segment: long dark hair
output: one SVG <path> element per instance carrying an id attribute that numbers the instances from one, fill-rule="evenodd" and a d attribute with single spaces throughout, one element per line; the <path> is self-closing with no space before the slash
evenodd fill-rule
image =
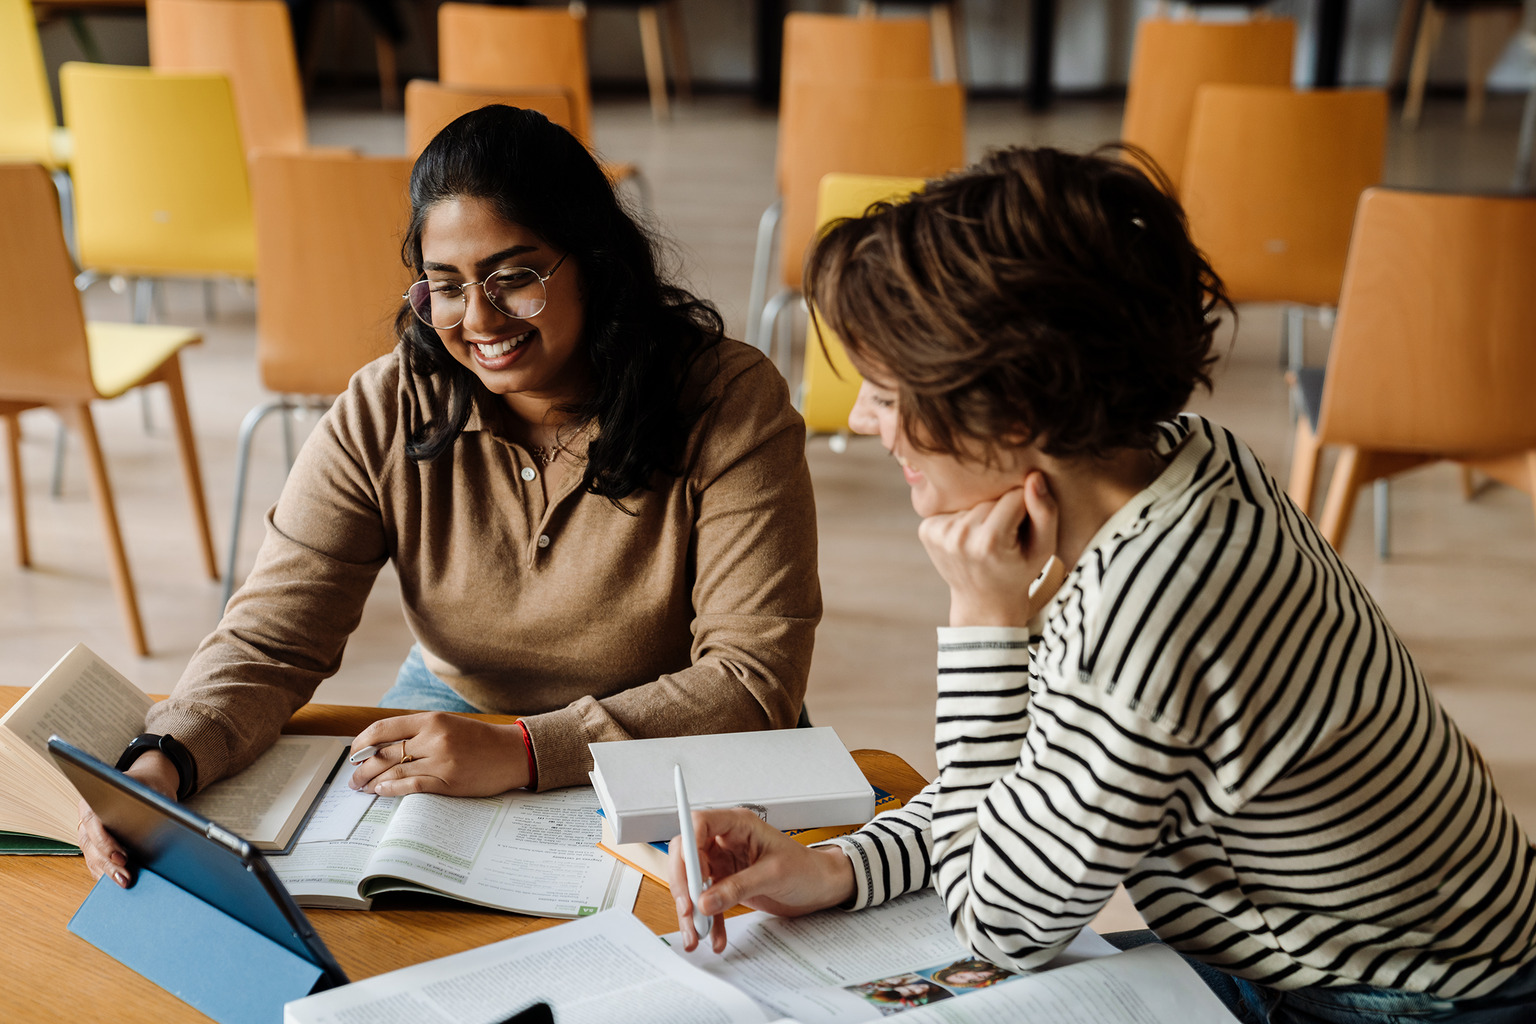
<path id="1" fill-rule="evenodd" d="M 684 442 L 701 409 L 685 407 L 684 389 L 690 366 L 723 338 L 723 321 L 715 307 L 659 279 L 657 243 L 625 210 L 603 171 L 582 143 L 538 112 L 495 104 L 463 115 L 443 129 L 416 160 L 410 182 L 412 217 L 402 248 L 402 258 L 418 277 L 422 272 L 421 236 L 426 217 L 437 204 L 456 197 L 488 201 L 502 218 L 526 228 L 580 266 L 586 329 L 576 357 L 586 360 L 595 387 L 584 400 L 562 409 L 576 426 L 595 422 L 599 429 L 588 448 L 583 487 L 618 504 L 634 491 L 647 488 L 654 473 L 680 474 Z M 439 338 L 402 303 L 396 319 L 397 332 L 407 345 L 412 372 L 439 380 L 446 402 L 446 415 L 419 425 L 406 447 L 410 459 L 430 462 L 450 449 L 465 426 L 480 382 L 473 372 L 449 355 Z"/>
<path id="2" fill-rule="evenodd" d="M 1196 387 L 1211 387 L 1212 345 L 1222 308 L 1236 316 L 1219 278 L 1189 236 L 1183 212 L 1149 157 L 1127 147 L 1106 147 L 1087 155 L 1021 147 L 994 152 L 972 167 L 931 183 L 907 202 L 874 204 L 864 217 L 838 222 L 822 235 L 807 262 L 805 295 L 851 353 L 884 367 L 895 379 L 903 428 L 916 447 L 958 453 L 1009 435 L 1041 440 L 1043 451 L 1054 456 L 1103 456 L 1121 448 L 1152 448 L 1158 423 L 1180 412 Z M 1136 162 L 1113 158 L 1124 149 Z"/>

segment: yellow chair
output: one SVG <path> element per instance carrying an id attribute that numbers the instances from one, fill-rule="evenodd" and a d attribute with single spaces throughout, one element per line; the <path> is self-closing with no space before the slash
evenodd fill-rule
<path id="1" fill-rule="evenodd" d="M 772 356 L 778 348 L 778 364 L 789 380 L 793 359 L 788 343 L 776 343 L 781 314 L 798 295 L 805 251 L 815 233 L 817 196 L 822 176 L 834 172 L 935 178 L 965 164 L 965 122 L 964 93 L 960 83 L 925 80 L 879 80 L 859 82 L 806 79 L 785 83 L 780 128 L 780 149 L 784 170 L 780 255 L 782 290 L 764 303 L 755 338 L 758 347 Z"/>
<path id="2" fill-rule="evenodd" d="M 149 652 L 105 466 L 89 405 L 95 398 L 113 398 L 131 389 L 162 381 L 169 391 L 184 477 L 199 533 L 205 566 L 211 578 L 218 578 L 192 429 L 183 387 L 179 358 L 181 348 L 201 341 L 197 332 L 176 327 L 86 323 L 73 281 L 73 268 L 65 246 L 53 188 L 43 167 L 31 164 L 0 164 L 0 277 L 25 284 L 29 297 L 27 316 L 8 318 L 0 333 L 0 419 L 7 421 L 19 565 L 30 565 L 17 438 L 19 412 L 29 408 L 50 406 L 78 432 L 89 459 L 91 489 L 100 514 L 110 556 L 110 570 L 132 646 L 143 657 Z"/>
<path id="3" fill-rule="evenodd" d="M 1536 198 L 1456 195 L 1372 188 L 1360 199 L 1326 375 L 1307 370 L 1301 389 L 1310 395 L 1307 413 L 1298 419 L 1289 494 L 1302 509 L 1310 509 L 1321 447 L 1342 445 L 1319 528 L 1336 550 L 1344 543 L 1359 488 L 1431 461 L 1450 460 L 1478 468 L 1509 485 L 1536 492 L 1536 417 L 1531 414 L 1531 395 L 1536 392 L 1536 345 L 1531 344 L 1531 324 L 1536 321 L 1536 291 L 1528 286 L 1536 272 Z"/>
<path id="4" fill-rule="evenodd" d="M 0 159 L 34 161 L 54 170 L 68 164 L 68 133 L 58 125 L 32 7 L 29 0 L 0 0 Z"/>
<path id="5" fill-rule="evenodd" d="M 1294 22 L 1261 15 L 1243 22 L 1217 22 L 1151 17 L 1139 22 L 1133 49 L 1121 138 L 1145 150 L 1165 172 L 1177 193 L 1179 189 L 1197 88 L 1206 83 L 1286 86 L 1291 84 L 1295 29 Z"/>
<path id="6" fill-rule="evenodd" d="M 337 152 L 258 153 L 252 167 L 256 214 L 259 287 L 257 295 L 257 365 L 262 385 L 279 396 L 250 410 L 240 427 L 232 524 L 225 573 L 224 604 L 233 590 L 252 438 L 257 427 L 270 414 L 281 411 L 289 465 L 293 458 L 287 411 L 302 405 L 323 408 L 346 387 L 353 372 L 395 347 L 394 317 L 411 276 L 400 260 L 400 246 L 411 215 L 407 191 L 412 160 L 399 157 L 369 157 Z"/>
<path id="7" fill-rule="evenodd" d="M 502 104 L 540 111 L 553 122 L 571 130 L 573 123 L 573 106 L 569 92 L 558 88 L 505 91 L 447 86 L 424 80 L 412 80 L 407 84 L 405 95 L 406 153 L 413 157 L 418 155 L 441 129 L 462 115 L 487 105 Z"/>
<path id="8" fill-rule="evenodd" d="M 863 379 L 850 362 L 839 338 L 812 316 L 807 333 L 800 404 L 809 432 L 835 434 L 834 442 L 840 450 L 842 445 L 836 440 L 847 434 L 847 421 Z M 874 202 L 902 199 L 923 188 L 925 178 L 832 173 L 824 176 L 819 185 L 816 216 L 818 233 L 834 220 L 861 217 Z"/>
<path id="9" fill-rule="evenodd" d="M 307 147 L 307 128 L 300 77 L 287 5 L 281 0 L 147 0 L 147 25 L 151 66 L 162 71 L 213 71 L 229 76 L 242 140 L 248 152 L 258 150 L 301 151 Z"/>
<path id="10" fill-rule="evenodd" d="M 60 76 L 65 115 L 75 140 L 72 171 L 75 182 L 80 261 L 84 269 L 133 277 L 253 278 L 255 274 L 255 242 L 244 147 L 240 139 L 228 78 L 218 73 L 172 72 L 71 62 L 62 66 Z"/>
<path id="11" fill-rule="evenodd" d="M 1301 306 L 1334 307 L 1338 302 L 1356 206 L 1363 189 L 1381 182 L 1385 158 L 1388 101 L 1384 90 L 1294 90 L 1287 86 L 1204 85 L 1197 92 L 1180 193 L 1194 241 L 1205 252 L 1234 300 L 1241 302 L 1280 302 Z M 1304 362 L 1300 310 L 1295 307 L 1287 314 L 1288 364 L 1293 372 Z"/>

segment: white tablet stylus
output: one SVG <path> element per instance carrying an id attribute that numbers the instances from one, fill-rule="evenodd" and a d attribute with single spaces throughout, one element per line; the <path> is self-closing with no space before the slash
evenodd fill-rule
<path id="1" fill-rule="evenodd" d="M 697 907 L 704 885 L 693 823 L 683 775 L 680 765 L 674 764 L 674 773 L 680 832 L 688 892 L 693 908 L 693 921 L 697 935 L 701 939 L 711 932 L 712 918 L 703 914 Z"/>

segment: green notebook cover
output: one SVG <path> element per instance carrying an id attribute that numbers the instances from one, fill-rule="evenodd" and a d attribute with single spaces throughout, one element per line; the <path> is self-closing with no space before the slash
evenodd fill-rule
<path id="1" fill-rule="evenodd" d="M 79 855 L 79 849 L 74 845 L 23 833 L 0 831 L 0 855 Z"/>

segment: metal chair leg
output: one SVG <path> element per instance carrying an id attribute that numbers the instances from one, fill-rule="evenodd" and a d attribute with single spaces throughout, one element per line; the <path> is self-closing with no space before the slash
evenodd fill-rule
<path id="1" fill-rule="evenodd" d="M 1384 561 L 1390 557 L 1390 489 L 1389 480 L 1384 477 L 1376 480 L 1373 487 L 1374 516 L 1377 552 L 1379 558 Z"/>
<path id="2" fill-rule="evenodd" d="M 221 611 L 228 603 L 234 589 L 235 571 L 248 471 L 251 442 L 256 428 L 262 420 L 275 411 L 283 410 L 285 415 L 289 404 L 285 398 L 277 398 L 256 407 L 249 411 L 242 423 L 238 438 L 233 511 L 230 538 L 223 576 Z"/>
<path id="3" fill-rule="evenodd" d="M 797 297 L 797 292 L 785 289 L 778 292 L 764 304 L 758 326 L 757 337 L 758 342 L 757 347 L 777 363 L 776 350 L 776 334 L 779 317 L 790 301 Z M 786 381 L 789 373 L 785 372 Z"/>
<path id="4" fill-rule="evenodd" d="M 766 208 L 760 218 L 756 243 L 746 318 L 746 343 L 768 353 L 771 339 L 762 339 L 759 332 L 759 323 L 764 310 L 772 261 L 774 243 L 783 208 L 783 200 L 781 196 Z"/>

